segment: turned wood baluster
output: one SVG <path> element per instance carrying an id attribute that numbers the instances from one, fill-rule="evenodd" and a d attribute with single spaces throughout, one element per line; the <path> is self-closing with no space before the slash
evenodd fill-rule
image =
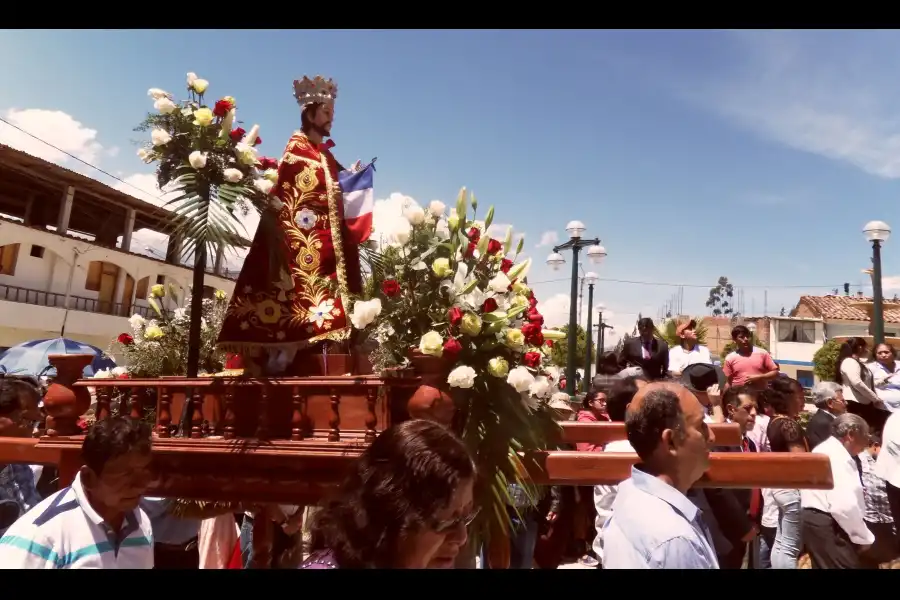
<path id="1" fill-rule="evenodd" d="M 128 414 L 128 403 L 130 392 L 128 388 L 120 389 L 119 401 L 117 409 L 119 416 L 124 416 Z"/>
<path id="2" fill-rule="evenodd" d="M 298 441 L 304 439 L 304 415 L 305 395 L 300 393 L 300 386 L 293 386 L 292 391 L 292 399 L 291 436 L 291 440 Z"/>
<path id="3" fill-rule="evenodd" d="M 167 387 L 158 387 L 157 392 L 158 397 L 157 432 L 159 438 L 170 438 L 171 415 L 170 411 L 171 405 L 171 401 Z"/>
<path id="4" fill-rule="evenodd" d="M 140 420 L 143 416 L 143 399 L 144 389 L 140 388 L 136 390 L 130 389 L 128 393 L 129 397 L 130 413 L 130 418 Z"/>
<path id="5" fill-rule="evenodd" d="M 375 411 L 378 392 L 378 388 L 374 387 L 369 387 L 367 391 L 367 412 L 365 422 L 366 429 L 365 434 L 365 440 L 367 444 L 373 442 L 377 434 L 376 432 L 377 418 Z"/>
<path id="6" fill-rule="evenodd" d="M 235 439 L 236 433 L 235 424 L 236 420 L 234 410 L 234 396 L 233 392 L 234 386 L 226 386 L 225 391 L 225 402 L 224 431 L 224 439 Z"/>
<path id="7" fill-rule="evenodd" d="M 102 420 L 108 418 L 110 415 L 110 388 L 105 386 L 96 388 L 97 406 L 95 416 L 96 420 Z"/>
<path id="8" fill-rule="evenodd" d="M 332 441 L 335 442 L 340 441 L 340 401 L 341 397 L 336 388 L 331 390 L 330 398 L 331 402 L 332 416 L 329 422 L 331 429 L 328 435 L 328 441 Z"/>
<path id="9" fill-rule="evenodd" d="M 193 439 L 200 439 L 203 435 L 202 429 L 203 419 L 203 395 L 199 387 L 194 387 L 192 390 L 192 404 L 191 427 L 191 433 L 190 437 Z"/>
<path id="10" fill-rule="evenodd" d="M 256 437 L 261 440 L 265 440 L 268 439 L 269 431 L 268 422 L 269 402 L 267 386 L 263 385 L 261 388 L 260 396 L 258 420 Z"/>

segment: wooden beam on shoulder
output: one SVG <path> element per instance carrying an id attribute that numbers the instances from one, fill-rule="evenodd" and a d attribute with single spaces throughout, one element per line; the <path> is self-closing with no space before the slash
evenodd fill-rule
<path id="1" fill-rule="evenodd" d="M 710 454 L 710 467 L 696 486 L 714 488 L 833 489 L 833 479 L 828 457 L 820 454 L 802 453 L 752 453 L 727 452 Z M 534 453 L 526 457 L 525 463 L 531 475 L 537 483 L 548 485 L 560 484 L 573 486 L 616 485 L 630 477 L 632 466 L 639 460 L 636 454 L 592 452 L 552 451 Z"/>
<path id="2" fill-rule="evenodd" d="M 624 422 L 565 422 L 561 423 L 563 434 L 562 442 L 573 444 L 578 443 L 589 443 L 599 445 L 604 445 L 610 442 L 627 439 Z M 717 423 L 708 425 L 715 438 L 717 446 L 740 446 L 742 442 L 739 426 L 733 423 Z"/>

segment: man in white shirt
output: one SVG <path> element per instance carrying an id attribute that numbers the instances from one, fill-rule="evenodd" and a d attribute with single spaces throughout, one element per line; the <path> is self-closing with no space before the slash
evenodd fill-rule
<path id="1" fill-rule="evenodd" d="M 48 497 L 19 518 L 0 539 L 0 569 L 66 569 L 89 568 L 116 569 L 150 569 L 154 566 L 152 532 L 149 518 L 139 507 L 139 502 L 152 480 L 151 467 L 151 432 L 149 424 L 123 417 L 112 417 L 96 422 L 85 437 L 81 450 L 85 463 L 71 485 Z"/>
<path id="2" fill-rule="evenodd" d="M 669 374 L 676 378 L 680 377 L 685 368 L 694 364 L 712 364 L 710 353 L 707 347 L 699 345 L 696 333 L 696 321 L 692 319 L 677 326 L 676 334 L 680 340 L 680 345 L 669 348 Z"/>
<path id="3" fill-rule="evenodd" d="M 869 439 L 869 427 L 863 418 L 853 414 L 844 414 L 833 420 L 832 427 L 832 436 L 813 449 L 813 453 L 826 455 L 829 459 L 834 481 L 833 490 L 800 490 L 802 510 L 802 537 L 810 556 L 813 569 L 858 569 L 863 567 L 859 553 L 868 549 L 876 540 L 865 521 L 866 508 L 861 470 L 858 455 L 867 448 Z"/>
<path id="4" fill-rule="evenodd" d="M 900 527 L 900 412 L 895 412 L 887 419 L 882 435 L 882 447 L 876 462 L 875 473 L 886 482 L 886 493 L 895 526 Z"/>

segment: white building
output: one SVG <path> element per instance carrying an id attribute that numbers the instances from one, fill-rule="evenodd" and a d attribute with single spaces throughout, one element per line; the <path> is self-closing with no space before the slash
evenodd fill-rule
<path id="1" fill-rule="evenodd" d="M 126 318 L 137 312 L 149 317 L 152 313 L 145 299 L 151 286 L 158 283 L 173 284 L 179 288 L 181 303 L 192 281 L 192 269 L 181 264 L 181 251 L 177 236 L 169 236 L 167 252 L 159 252 L 159 259 L 133 252 L 132 233 L 142 229 L 163 233 L 171 230 L 172 216 L 170 212 L 109 187 L 98 181 L 0 144 L 0 349 L 34 339 L 64 336 L 105 349 L 117 335 L 130 329 Z M 232 294 L 236 273 L 226 273 L 221 253 L 207 271 L 204 294 L 219 289 Z M 168 297 L 165 308 L 174 309 L 177 305 Z"/>
<path id="2" fill-rule="evenodd" d="M 815 354 L 826 342 L 826 325 L 824 319 L 813 317 L 768 317 L 757 321 L 757 327 L 768 326 L 768 337 L 767 342 L 770 353 L 779 366 L 781 371 L 800 382 L 806 388 L 812 387 L 816 381 L 813 369 L 813 359 Z"/>

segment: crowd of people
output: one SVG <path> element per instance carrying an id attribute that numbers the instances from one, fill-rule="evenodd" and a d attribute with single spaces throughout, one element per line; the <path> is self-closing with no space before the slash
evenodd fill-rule
<path id="1" fill-rule="evenodd" d="M 669 350 L 654 334 L 650 319 L 640 322 L 639 333 L 618 355 L 604 355 L 578 412 L 566 403 L 554 403 L 559 420 L 624 422 L 628 438 L 604 445 L 578 444 L 580 451 L 636 453 L 640 461 L 621 484 L 586 487 L 550 486 L 536 507 L 512 489 L 511 568 L 556 568 L 566 555 L 579 556 L 582 565 L 603 568 L 797 568 L 801 555 L 808 554 L 812 568 L 875 568 L 900 556 L 894 523 L 900 516 L 900 419 L 877 394 L 896 370 L 890 346 L 877 346 L 872 363 L 862 363 L 866 348 L 854 339 L 843 346 L 835 382 L 821 381 L 812 390 L 816 411 L 804 427 L 799 418 L 806 402 L 802 385 L 781 373 L 767 351 L 752 346 L 750 332 L 740 325 L 731 332 L 736 348 L 721 367 L 712 364 L 708 350 L 697 344 L 693 321 L 676 328 L 682 344 Z M 0 568 L 148 568 L 187 567 L 186 556 L 196 557 L 200 520 L 171 517 L 171 500 L 145 497 L 155 477 L 151 463 L 152 429 L 141 421 L 115 416 L 94 423 L 83 440 L 83 466 L 69 487 L 49 492 L 42 475 L 27 465 L 4 465 L 0 474 Z M 450 431 L 430 421 L 410 420 L 383 431 L 354 464 L 338 495 L 308 519 L 309 545 L 291 566 L 306 569 L 361 568 L 452 568 L 461 566 L 468 530 L 478 513 L 473 494 L 477 470 L 463 443 Z M 710 451 L 818 453 L 828 457 L 835 485 L 831 490 L 711 489 L 694 486 L 709 466 Z M 37 416 L 38 389 L 25 380 L 0 377 L 0 436 L 27 436 Z M 723 422 L 738 424 L 743 444 L 732 448 L 719 445 L 708 425 Z M 241 566 L 247 567 L 253 514 L 227 515 L 245 526 Z M 304 511 L 285 515 L 286 536 L 298 533 Z M 478 549 L 483 567 L 492 565 Z"/>

